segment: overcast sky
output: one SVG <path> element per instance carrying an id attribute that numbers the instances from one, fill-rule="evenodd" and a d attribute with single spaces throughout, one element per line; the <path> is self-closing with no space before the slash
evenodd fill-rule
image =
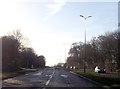
<path id="1" fill-rule="evenodd" d="M 72 43 L 81 41 L 84 42 L 85 22 L 85 20 L 79 16 L 80 14 L 85 16 L 86 17 L 90 15 L 92 17 L 87 19 L 86 22 L 86 27 L 87 41 L 89 41 L 93 37 L 97 37 L 102 34 L 109 31 L 113 31 L 117 29 L 118 27 L 118 0 L 103 0 L 105 1 L 97 0 L 84 0 L 84 2 L 81 0 L 29 0 L 21 0 L 23 1 L 17 0 L 0 0 L 0 36 L 4 35 L 13 30 L 20 29 L 24 35 L 28 38 L 30 42 L 30 46 L 34 48 L 34 49 L 38 55 L 43 55 L 46 57 L 47 65 L 53 65 L 59 62 L 65 62 L 65 54 L 67 58 L 67 54 Z"/>

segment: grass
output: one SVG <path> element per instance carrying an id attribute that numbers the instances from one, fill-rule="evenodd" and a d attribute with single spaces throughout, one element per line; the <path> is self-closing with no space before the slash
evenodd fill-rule
<path id="1" fill-rule="evenodd" d="M 11 77 L 16 75 L 25 74 L 27 72 L 34 72 L 38 70 L 39 69 L 31 69 L 25 68 L 21 68 L 21 70 L 12 72 L 0 73 L 0 78 L 3 79 Z"/>
<path id="2" fill-rule="evenodd" d="M 120 77 L 112 77 L 105 75 L 107 76 L 103 76 L 103 74 L 92 72 L 88 72 L 84 73 L 80 71 L 73 71 L 73 72 L 88 78 L 102 84 L 103 85 L 105 85 L 113 87 L 120 87 Z"/>
<path id="3" fill-rule="evenodd" d="M 35 69 L 25 68 L 21 68 L 22 71 L 30 72 L 34 72 L 38 70 L 39 69 Z"/>
<path id="4" fill-rule="evenodd" d="M 16 73 L 12 72 L 9 72 L 7 73 L 1 73 L 0 76 L 1 74 L 0 78 L 4 79 L 5 78 L 9 77 L 14 74 Z"/>

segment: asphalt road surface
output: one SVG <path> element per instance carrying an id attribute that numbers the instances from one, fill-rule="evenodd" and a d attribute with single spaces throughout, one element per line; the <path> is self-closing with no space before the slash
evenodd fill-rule
<path id="1" fill-rule="evenodd" d="M 98 86 L 87 80 L 79 77 L 71 73 L 67 72 L 60 68 L 45 68 L 47 69 L 39 70 L 40 71 L 30 73 L 23 75 L 8 79 L 2 81 L 2 87 L 28 87 L 26 88 L 33 87 L 80 87 L 78 88 L 83 87 L 93 87 L 97 89 L 98 89 L 99 86 Z"/>

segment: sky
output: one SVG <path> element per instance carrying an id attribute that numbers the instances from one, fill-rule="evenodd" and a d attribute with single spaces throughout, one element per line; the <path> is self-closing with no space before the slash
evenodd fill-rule
<path id="1" fill-rule="evenodd" d="M 44 55 L 46 59 L 46 65 L 53 65 L 63 61 L 64 64 L 66 57 L 67 59 L 69 49 L 70 49 L 72 43 L 77 42 L 84 42 L 85 31 L 85 27 L 86 29 L 86 40 L 89 41 L 93 38 L 91 37 L 97 37 L 109 31 L 115 31 L 118 27 L 118 0 L 82 0 L 31 0 L 0 0 L 0 36 L 6 35 L 9 32 L 18 29 L 23 33 L 23 35 L 29 39 L 29 46 L 33 48 L 38 55 Z M 85 20 L 84 18 L 83 18 L 79 16 L 82 15 L 86 17 L 88 16 L 92 16 L 92 17 Z M 86 22 L 86 26 L 85 25 Z"/>

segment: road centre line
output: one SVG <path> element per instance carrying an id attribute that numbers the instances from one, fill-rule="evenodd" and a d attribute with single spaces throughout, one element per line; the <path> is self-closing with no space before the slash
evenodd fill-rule
<path id="1" fill-rule="evenodd" d="M 54 70 L 48 81 L 47 81 L 45 85 L 48 85 L 50 82 L 55 72 L 55 70 Z"/>
<path id="2" fill-rule="evenodd" d="M 46 83 L 45 85 L 48 85 L 50 81 L 50 78 Z"/>

